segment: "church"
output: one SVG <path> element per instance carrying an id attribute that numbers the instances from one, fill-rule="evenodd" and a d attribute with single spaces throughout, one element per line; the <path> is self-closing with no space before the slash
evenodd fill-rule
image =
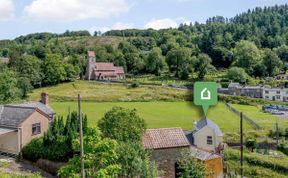
<path id="1" fill-rule="evenodd" d="M 114 64 L 113 63 L 101 62 L 96 62 L 96 56 L 94 51 L 88 51 L 88 59 L 87 61 L 85 79 L 88 80 L 121 80 L 125 79 L 125 75 L 124 68 L 119 66 L 114 66 Z"/>

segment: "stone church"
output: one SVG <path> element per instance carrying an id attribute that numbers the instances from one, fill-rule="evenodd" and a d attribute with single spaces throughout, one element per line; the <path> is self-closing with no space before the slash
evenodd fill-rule
<path id="1" fill-rule="evenodd" d="M 125 79 L 125 75 L 124 68 L 119 66 L 114 66 L 114 64 L 112 63 L 100 62 L 96 62 L 96 56 L 94 51 L 88 51 L 88 59 L 87 61 L 85 79 L 88 80 L 121 80 Z"/>

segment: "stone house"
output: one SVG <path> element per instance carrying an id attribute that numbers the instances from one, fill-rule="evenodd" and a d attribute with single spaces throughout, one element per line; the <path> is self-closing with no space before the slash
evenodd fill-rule
<path id="1" fill-rule="evenodd" d="M 11 105 L 0 105 L 0 152 L 2 152 L 14 155 L 18 155 L 23 147 L 33 139 L 43 136 L 49 127 L 49 123 L 53 120 L 55 112 L 49 107 L 43 104 L 44 103 L 40 104 L 36 102 L 31 103 L 26 103 Z M 42 100 L 45 99 L 48 101 L 48 96 L 46 93 L 44 98 L 44 94 L 41 95 L 43 96 Z"/>
<path id="2" fill-rule="evenodd" d="M 87 80 L 120 80 L 125 79 L 125 75 L 124 68 L 122 67 L 116 66 L 115 67 L 113 63 L 100 62 L 96 62 L 96 56 L 94 51 L 88 51 L 88 59 L 86 67 L 86 71 L 85 78 Z"/>
<path id="3" fill-rule="evenodd" d="M 228 87 L 228 93 L 229 95 L 238 96 L 243 96 L 255 98 L 263 98 L 263 91 L 264 87 L 262 86 L 243 86 L 238 83 L 230 83 Z"/>
<path id="4" fill-rule="evenodd" d="M 158 167 L 161 172 L 161 177 L 166 178 L 171 178 L 178 177 L 177 166 L 177 161 L 182 158 L 181 152 L 185 151 L 189 153 L 200 161 L 204 162 L 209 168 L 213 170 L 214 174 L 210 177 L 216 178 L 221 177 L 223 173 L 223 162 L 221 156 L 212 152 L 207 151 L 196 146 L 191 144 L 186 136 L 184 131 L 180 128 L 161 128 L 157 129 L 147 129 L 142 139 L 143 146 L 147 149 L 152 150 L 151 160 L 155 161 Z"/>

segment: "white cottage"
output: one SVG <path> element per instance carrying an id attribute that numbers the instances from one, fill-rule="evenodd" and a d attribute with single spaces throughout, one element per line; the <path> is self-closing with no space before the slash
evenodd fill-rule
<path id="1" fill-rule="evenodd" d="M 188 132 L 185 132 L 186 137 L 187 137 L 191 144 L 203 149 L 210 151 L 214 151 L 222 145 L 223 141 L 223 134 L 218 125 L 214 123 L 214 122 L 207 118 L 204 118 L 202 119 L 196 123 L 192 131 Z"/>

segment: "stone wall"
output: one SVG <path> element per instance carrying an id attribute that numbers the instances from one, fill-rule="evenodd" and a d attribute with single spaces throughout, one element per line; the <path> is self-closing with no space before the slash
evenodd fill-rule
<path id="1" fill-rule="evenodd" d="M 186 149 L 187 149 L 188 151 L 189 147 L 182 147 L 180 148 L 173 148 L 161 149 L 153 150 L 151 158 L 153 162 L 154 160 L 158 166 L 158 168 L 161 172 L 161 177 L 166 178 L 174 178 L 175 176 L 175 162 L 181 158 L 181 152 Z"/>

